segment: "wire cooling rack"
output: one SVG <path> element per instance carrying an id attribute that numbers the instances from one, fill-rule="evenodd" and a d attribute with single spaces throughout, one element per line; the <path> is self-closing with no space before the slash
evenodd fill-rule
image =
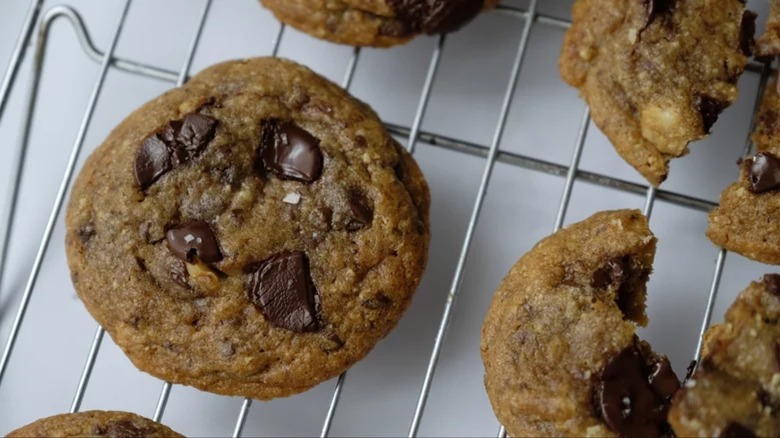
<path id="1" fill-rule="evenodd" d="M 440 36 L 434 44 L 411 125 L 388 123 L 387 127 L 394 136 L 405 140 L 410 152 L 415 153 L 419 144 L 480 158 L 483 166 L 475 199 L 458 245 L 460 249 L 444 300 L 438 325 L 431 337 L 433 341 L 414 407 L 401 406 L 412 413 L 408 429 L 409 437 L 418 435 L 456 306 L 456 297 L 462 293 L 466 268 L 478 235 L 478 226 L 498 162 L 517 170 L 546 174 L 564 179 L 552 229 L 557 230 L 563 226 L 578 181 L 593 186 L 644 197 L 644 213 L 650 217 L 657 202 L 704 214 L 716 205 L 711 200 L 679 191 L 658 189 L 602 172 L 582 170 L 580 165 L 591 127 L 589 111 L 586 107 L 582 113 L 568 166 L 502 147 L 522 71 L 529 58 L 529 42 L 532 32 L 540 27 L 564 31 L 570 25 L 567 20 L 540 12 L 540 0 L 529 0 L 527 8 L 504 4 L 489 14 L 501 14 L 515 21 L 521 30 L 509 68 L 506 85 L 500 101 L 497 121 L 489 145 L 423 129 L 433 89 L 436 84 L 449 36 Z M 119 57 L 115 54 L 131 5 L 131 0 L 116 0 L 119 11 L 108 42 L 103 51 L 94 43 L 89 30 L 76 8 L 62 5 L 43 9 L 44 0 L 32 0 L 0 89 L 0 123 L 6 114 L 12 90 L 19 85 L 21 67 L 26 57 L 33 56 L 29 93 L 21 112 L 21 138 L 11 171 L 9 204 L 0 214 L 0 286 L 2 284 L 15 222 L 19 220 L 17 211 L 28 144 L 35 127 L 33 120 L 52 24 L 60 19 L 70 24 L 84 53 L 100 67 L 34 260 L 15 314 L 6 313 L 12 320 L 0 361 L 0 388 L 4 382 L 40 275 L 73 177 L 108 74 L 114 70 L 163 81 L 171 86 L 185 84 L 200 43 L 206 21 L 214 9 L 227 7 L 228 2 L 202 1 L 181 68 L 172 70 L 138 60 Z M 70 407 L 71 412 L 80 411 L 104 338 L 104 331 L 99 326 L 94 334 Z M 726 261 L 726 252 L 720 249 L 714 259 L 714 271 L 709 282 L 709 293 L 701 316 L 700 335 L 710 325 Z M 328 437 L 335 417 L 341 413 L 338 408 L 349 379 L 347 371 L 338 378 L 326 409 L 320 435 Z M 770 73 L 769 68 L 751 63 L 747 74 L 757 77 L 755 90 L 751 89 L 757 106 Z M 232 435 L 241 436 L 254 401 L 245 398 L 237 409 Z M 361 58 L 361 49 L 355 47 L 348 59 L 342 85 L 350 89 Z M 155 420 L 163 420 L 172 387 L 171 383 L 163 383 L 153 414 Z M 271 54 L 276 55 L 288 31 L 280 24 L 273 40 Z M 698 360 L 701 350 L 701 335 L 689 358 Z M 751 144 L 748 138 L 740 156 L 750 153 Z M 20 426 L 15 424 L 1 424 L 5 429 Z M 746 134 L 752 131 L 753 119 L 745 130 Z M 491 435 L 496 431 L 483 430 L 480 434 Z M 512 192 L 520 197 L 522 188 Z M 0 411 L 0 424 L 4 415 Z"/>

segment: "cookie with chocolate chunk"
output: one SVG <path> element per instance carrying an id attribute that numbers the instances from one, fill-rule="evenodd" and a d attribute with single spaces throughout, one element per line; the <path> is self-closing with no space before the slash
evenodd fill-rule
<path id="1" fill-rule="evenodd" d="M 721 195 L 719 206 L 710 213 L 707 234 L 714 244 L 762 263 L 780 264 L 780 223 L 776 220 L 780 205 L 780 94 L 776 77 L 767 85 L 756 119 L 756 127 L 751 139 L 757 147 L 756 155 L 743 159 L 740 164 L 740 175 L 737 181 L 725 189 Z"/>
<path id="2" fill-rule="evenodd" d="M 68 437 L 108 437 L 112 438 L 157 437 L 183 437 L 182 435 L 161 424 L 132 413 L 112 411 L 88 411 L 84 412 L 57 415 L 39 420 L 9 433 L 7 437 L 43 437 L 47 436 Z"/>
<path id="3" fill-rule="evenodd" d="M 636 329 L 647 322 L 645 311 L 646 283 L 652 270 L 656 244 L 645 217 L 636 209 L 600 213 L 545 238 L 514 265 L 496 292 L 482 328 L 481 352 L 485 370 L 485 384 L 493 409 L 510 436 L 664 436 L 669 434 L 666 413 L 671 397 L 679 387 L 679 382 L 666 357 L 655 354 L 647 343 L 638 339 Z"/>
<path id="4" fill-rule="evenodd" d="M 419 34 L 440 34 L 456 31 L 472 19 L 482 11 L 493 7 L 499 0 L 336 0 L 324 2 L 320 0 L 260 0 L 263 5 L 272 11 L 280 21 L 313 36 L 333 42 L 355 46 L 387 47 L 405 43 Z"/>
<path id="5" fill-rule="evenodd" d="M 573 24 L 566 34 L 559 62 L 562 78 L 577 89 L 590 106 L 593 120 L 611 141 L 618 153 L 653 185 L 660 185 L 668 176 L 670 160 L 687 154 L 689 142 L 702 139 L 709 134 L 720 113 L 737 98 L 737 81 L 745 68 L 754 46 L 755 14 L 746 10 L 744 0 L 720 0 L 716 4 L 709 0 L 576 0 L 572 9 Z"/>
<path id="6" fill-rule="evenodd" d="M 724 323 L 712 327 L 705 333 L 702 360 L 693 375 L 675 397 L 669 415 L 669 420 L 677 436 L 710 436 L 731 437 L 780 436 L 780 275 L 770 274 L 764 276 L 761 282 L 752 282 L 737 298 L 726 312 Z"/>
<path id="7" fill-rule="evenodd" d="M 258 58 L 217 64 L 195 76 L 187 85 L 168 92 L 141 107 L 117 127 L 87 161 L 73 189 L 67 213 L 67 252 L 74 285 L 85 306 L 138 368 L 160 378 L 217 393 L 266 399 L 298 393 L 337 375 L 366 355 L 398 322 L 412 298 L 426 265 L 429 236 L 429 191 L 420 169 L 408 153 L 391 137 L 371 109 L 325 79 L 296 63 L 272 58 Z"/>

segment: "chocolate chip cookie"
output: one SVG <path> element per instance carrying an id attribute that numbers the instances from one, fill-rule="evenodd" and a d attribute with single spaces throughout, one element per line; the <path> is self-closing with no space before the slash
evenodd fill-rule
<path id="1" fill-rule="evenodd" d="M 763 277 L 763 281 L 751 283 L 727 310 L 724 323 L 710 328 L 705 334 L 703 348 L 703 358 L 696 371 L 674 398 L 669 416 L 669 420 L 678 436 L 688 436 L 753 437 L 758 436 L 773 437 L 780 436 L 780 324 L 780 275 L 771 274 Z"/>
<path id="2" fill-rule="evenodd" d="M 398 322 L 410 302 L 426 265 L 429 236 L 429 191 L 420 169 L 408 153 L 389 135 L 373 111 L 324 78 L 292 62 L 268 57 L 217 64 L 194 77 L 187 85 L 168 92 L 141 107 L 118 126 L 87 161 L 73 189 L 67 214 L 67 254 L 75 287 L 85 306 L 138 368 L 160 378 L 217 393 L 266 399 L 298 393 L 337 375 L 366 355 Z"/>
<path id="3" fill-rule="evenodd" d="M 719 206 L 710 213 L 707 235 L 717 245 L 752 259 L 769 264 L 780 264 L 780 225 L 776 220 L 780 205 L 780 93 L 777 88 L 777 78 L 768 84 L 756 118 L 756 128 L 751 138 L 757 149 L 757 155 L 741 160 L 739 179 L 722 192 Z"/>
<path id="4" fill-rule="evenodd" d="M 635 328 L 648 322 L 645 312 L 646 286 L 655 256 L 656 240 L 648 227 L 646 218 L 636 209 L 600 213 L 560 231 L 540 242 L 514 265 L 496 292 L 482 328 L 481 354 L 485 367 L 485 385 L 494 411 L 511 436 L 660 436 L 669 434 L 666 413 L 672 396 L 679 387 L 679 382 L 666 357 L 655 354 L 647 343 L 638 339 Z"/>
<path id="5" fill-rule="evenodd" d="M 149 437 L 184 437 L 167 427 L 151 420 L 131 413 L 111 411 L 88 411 L 79 413 L 57 415 L 39 420 L 9 433 L 8 437 L 82 437 L 86 436 L 120 438 Z"/>
<path id="6" fill-rule="evenodd" d="M 689 143 L 707 136 L 720 113 L 736 99 L 738 92 L 736 83 L 745 68 L 754 45 L 755 14 L 745 9 L 744 0 L 723 0 L 716 3 L 708 0 L 576 0 L 572 9 L 573 24 L 566 34 L 559 62 L 562 79 L 578 89 L 590 106 L 593 120 L 610 140 L 620 155 L 654 185 L 659 185 L 667 178 L 670 159 L 687 154 Z"/>
<path id="7" fill-rule="evenodd" d="M 780 0 L 769 0 L 769 15 L 767 20 L 765 33 L 756 41 L 756 57 L 763 60 L 770 61 L 780 55 Z"/>
<path id="8" fill-rule="evenodd" d="M 468 22 L 485 9 L 492 8 L 499 0 L 334 0 L 325 2 L 321 0 L 260 0 L 263 5 L 272 11 L 279 20 L 299 30 L 316 37 L 338 43 L 357 46 L 387 47 L 405 43 L 418 34 L 437 34 L 453 32 Z"/>

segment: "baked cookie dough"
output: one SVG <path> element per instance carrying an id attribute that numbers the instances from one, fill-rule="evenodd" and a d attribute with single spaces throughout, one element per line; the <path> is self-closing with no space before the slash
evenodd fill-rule
<path id="1" fill-rule="evenodd" d="M 590 107 L 593 120 L 611 141 L 618 153 L 653 185 L 660 185 L 668 176 L 670 159 L 687 154 L 689 142 L 706 138 L 721 112 L 738 97 L 737 81 L 745 68 L 754 45 L 755 14 L 746 10 L 743 0 L 670 0 L 666 1 L 614 0 L 576 0 L 572 9 L 573 24 L 566 34 L 559 62 L 561 74 L 565 81 L 578 89 Z"/>
<path id="2" fill-rule="evenodd" d="M 770 61 L 780 55 L 780 0 L 769 0 L 769 15 L 767 20 L 765 32 L 756 42 L 756 57 L 763 60 Z"/>
<path id="3" fill-rule="evenodd" d="M 260 0 L 263 5 L 273 12 L 280 21 L 315 37 L 338 43 L 357 46 L 387 47 L 405 43 L 419 34 L 438 34 L 456 31 L 484 10 L 492 8 L 499 0 L 335 0 L 331 1 L 313 0 Z"/>
<path id="4" fill-rule="evenodd" d="M 757 155 L 741 160 L 740 175 L 737 181 L 725 189 L 721 196 L 719 206 L 710 213 L 707 234 L 714 244 L 757 261 L 769 264 L 780 264 L 780 224 L 777 219 L 780 208 L 780 96 L 776 77 L 768 84 L 756 118 L 756 127 L 751 139 L 757 147 Z"/>
<path id="5" fill-rule="evenodd" d="M 726 312 L 725 323 L 711 327 L 704 335 L 703 358 L 696 371 L 674 398 L 669 419 L 677 436 L 719 437 L 780 437 L 780 324 L 780 274 L 765 275 L 762 281 L 752 283 L 738 297 Z"/>
<path id="6" fill-rule="evenodd" d="M 21 437 L 103 437 L 117 438 L 168 437 L 184 437 L 169 428 L 161 424 L 132 413 L 111 411 L 86 411 L 86 412 L 58 415 L 38 420 L 28 425 L 8 433 L 8 438 Z"/>
<path id="7" fill-rule="evenodd" d="M 493 409 L 510 436 L 667 436 L 670 431 L 666 418 L 667 408 L 679 382 L 666 357 L 656 355 L 647 343 L 638 339 L 635 328 L 648 322 L 645 312 L 646 284 L 652 269 L 656 244 L 645 217 L 636 209 L 600 213 L 560 231 L 540 242 L 514 265 L 496 292 L 482 328 L 481 354 L 485 367 L 485 384 Z"/>
<path id="8" fill-rule="evenodd" d="M 301 392 L 340 373 L 362 358 L 395 326 L 409 304 L 425 268 L 429 241 L 429 191 L 420 169 L 408 153 L 389 135 L 373 111 L 337 86 L 298 64 L 273 58 L 257 58 L 223 63 L 206 69 L 181 88 L 171 90 L 141 107 L 120 124 L 88 159 L 73 189 L 67 213 L 67 254 L 75 288 L 87 308 L 138 368 L 164 380 L 222 394 L 268 399 Z"/>

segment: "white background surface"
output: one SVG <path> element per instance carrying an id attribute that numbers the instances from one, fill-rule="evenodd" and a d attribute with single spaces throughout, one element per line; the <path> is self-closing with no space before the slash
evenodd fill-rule
<path id="1" fill-rule="evenodd" d="M 432 189 L 433 238 L 428 269 L 413 305 L 397 329 L 364 360 L 350 370 L 331 434 L 338 436 L 399 436 L 407 432 L 486 160 L 419 144 L 416 154 Z M 493 292 L 512 263 L 552 229 L 565 179 L 498 163 L 495 170 L 467 264 L 464 279 L 420 431 L 421 436 L 494 436 L 498 427 L 483 389 L 479 345 L 480 326 Z M 0 347 L 4 345 L 99 66 L 84 55 L 69 25 L 60 21 L 52 30 L 5 278 L 0 286 Z M 96 326 L 74 294 L 66 267 L 60 218 L 5 378 L 0 385 L 0 435 L 44 416 L 68 411 Z M 492 138 L 523 23 L 516 18 L 491 12 L 448 39 L 422 129 L 488 146 Z M 649 327 L 640 332 L 660 352 L 667 353 L 681 376 L 694 353 L 718 250 L 705 238 L 706 214 L 658 201 L 650 224 L 660 241 L 649 293 Z M 501 149 L 568 165 L 584 104 L 559 78 L 556 61 L 563 34 L 562 30 L 535 24 Z M 741 99 L 721 117 L 710 140 L 692 146 L 692 154 L 673 163 L 671 176 L 662 188 L 716 201 L 721 190 L 737 176 L 736 160 L 742 153 L 759 76 L 750 72 L 741 79 Z M 385 121 L 410 126 L 436 39 L 427 37 L 390 50 L 363 50 L 350 91 L 371 104 Z M 203 2 L 194 0 L 135 0 L 117 49 L 117 55 L 179 70 Z M 222 60 L 268 54 L 279 24 L 253 0 L 215 0 L 192 71 Z M 129 410 L 151 418 L 163 383 L 136 370 L 107 336 L 81 409 Z M 335 382 L 328 382 L 292 398 L 253 404 L 245 430 L 245 435 L 302 436 L 319 434 Z M 189 436 L 231 434 L 242 401 L 175 385 L 162 422 Z M 80 163 L 131 110 L 168 88 L 170 84 L 111 70 L 86 139 Z M 298 60 L 340 84 L 352 50 L 287 30 L 279 55 Z M 21 112 L 29 81 L 29 53 L 0 126 L 0 208 L 8 208 L 11 163 L 18 148 Z M 601 209 L 643 207 L 644 197 L 577 182 L 566 223 L 578 221 Z M 620 159 L 597 128 L 591 128 L 580 168 L 642 183 L 638 174 Z M 715 311 L 716 322 L 735 295 L 751 280 L 775 269 L 729 254 Z M 96 44 L 103 50 L 107 46 L 120 6 L 118 1 L 65 0 L 82 14 Z M 25 0 L 0 0 L 0 75 L 4 72 L 29 2 Z M 568 18 L 571 0 L 541 0 L 541 11 Z M 750 1 L 751 8 L 762 12 L 759 29 L 763 28 L 765 2 Z"/>

